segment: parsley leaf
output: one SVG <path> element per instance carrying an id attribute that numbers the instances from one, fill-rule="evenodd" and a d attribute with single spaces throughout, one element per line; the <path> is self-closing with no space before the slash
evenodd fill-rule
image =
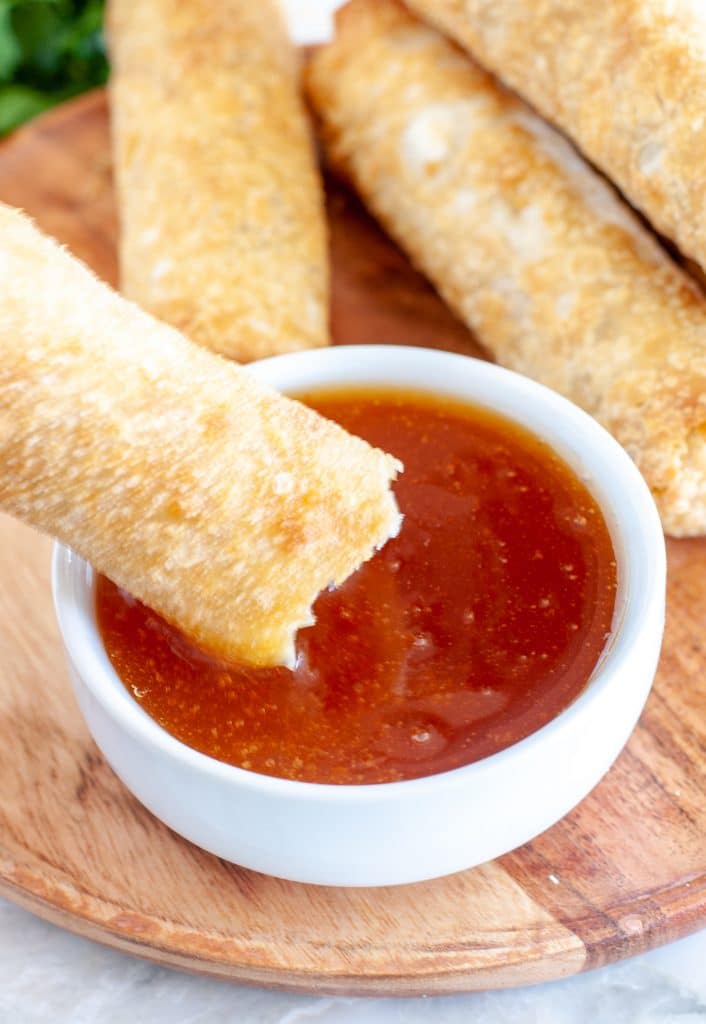
<path id="1" fill-rule="evenodd" d="M 103 0 L 0 0 L 0 134 L 5 134 L 27 119 L 55 104 L 106 81 L 108 68 L 102 29 Z"/>

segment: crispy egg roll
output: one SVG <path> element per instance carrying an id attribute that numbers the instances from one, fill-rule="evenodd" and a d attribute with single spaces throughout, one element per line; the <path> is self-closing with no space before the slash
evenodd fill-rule
<path id="1" fill-rule="evenodd" d="M 389 485 L 399 466 L 398 462 L 300 404 L 255 381 L 246 370 L 203 349 L 115 293 L 17 211 L 0 204 L 0 262 L 3 282 L 0 311 L 0 508 L 70 545 L 95 567 L 180 628 L 205 649 L 224 658 L 260 664 L 292 663 L 295 629 L 312 621 L 310 606 L 321 589 L 346 577 L 399 527 L 399 513 Z"/>
<path id="2" fill-rule="evenodd" d="M 299 349 L 321 346 L 328 342 L 328 263 L 323 191 L 315 159 L 312 135 L 300 93 L 297 56 L 288 38 L 276 0 L 221 0 L 215 4 L 202 0 L 110 0 L 108 23 L 112 70 L 110 96 L 114 165 L 120 212 L 120 280 L 123 293 L 200 344 L 226 356 L 243 361 Z"/>
<path id="3" fill-rule="evenodd" d="M 339 15 L 337 39 L 314 56 L 309 72 L 309 87 L 330 159 L 353 182 L 372 211 L 502 364 L 535 378 L 566 395 L 601 421 L 632 455 L 653 490 L 666 531 L 678 536 L 706 531 L 706 302 L 692 281 L 672 261 L 610 185 L 582 160 L 568 142 L 435 30 L 421 23 L 393 0 L 355 0 Z"/>
<path id="4" fill-rule="evenodd" d="M 624 194 L 662 234 L 675 241 L 682 252 L 706 268 L 706 110 L 703 103 L 706 92 L 706 6 L 692 0 L 541 0 L 407 0 L 409 6 L 471 51 L 476 58 L 576 141 L 582 152 L 617 184 Z"/>

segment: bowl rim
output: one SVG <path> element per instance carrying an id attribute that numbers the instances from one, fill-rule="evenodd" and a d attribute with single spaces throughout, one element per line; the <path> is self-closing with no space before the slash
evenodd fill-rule
<path id="1" fill-rule="evenodd" d="M 440 395 L 490 409 L 520 424 L 556 450 L 556 444 L 517 417 L 481 397 L 464 397 L 454 385 L 459 373 L 474 372 L 480 383 L 494 382 L 533 403 L 544 402 L 565 425 L 578 424 L 594 439 L 595 449 L 580 452 L 598 481 L 610 470 L 620 478 L 620 499 L 629 505 L 630 526 L 616 514 L 610 527 L 614 549 L 620 540 L 625 554 L 627 577 L 623 580 L 619 569 L 616 608 L 622 604 L 619 620 L 585 687 L 563 711 L 528 736 L 486 758 L 442 772 L 394 782 L 347 784 L 310 782 L 265 775 L 223 762 L 192 748 L 168 733 L 133 699 L 111 663 L 103 645 L 94 611 L 95 571 L 84 559 L 58 540 L 53 549 L 51 579 L 55 611 L 66 652 L 80 678 L 111 718 L 135 739 L 149 744 L 163 755 L 212 778 L 257 793 L 274 794 L 296 800 L 376 801 L 389 799 L 415 799 L 430 789 L 459 785 L 511 764 L 575 723 L 614 684 L 644 630 L 663 618 L 666 581 L 666 552 L 660 519 L 650 491 L 629 455 L 597 421 L 561 395 L 529 378 L 476 357 L 419 347 L 368 344 L 331 347 L 273 356 L 243 368 L 270 384 L 273 367 L 286 373 L 290 363 L 298 363 L 305 376 L 312 368 L 340 364 L 353 372 L 352 387 L 374 385 L 374 377 L 387 360 L 410 362 L 449 370 L 449 388 L 407 383 L 402 372 L 399 390 Z M 311 388 L 335 387 L 338 382 L 308 384 Z M 81 590 L 84 607 L 74 598 L 77 586 Z M 595 497 L 605 515 L 605 496 Z"/>

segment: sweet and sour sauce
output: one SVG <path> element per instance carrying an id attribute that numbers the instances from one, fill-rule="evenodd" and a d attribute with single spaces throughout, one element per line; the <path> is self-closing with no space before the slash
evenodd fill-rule
<path id="1" fill-rule="evenodd" d="M 558 715 L 585 687 L 610 635 L 616 591 L 616 564 L 610 536 L 599 507 L 581 480 L 548 446 L 516 424 L 480 408 L 406 391 L 357 389 L 298 396 L 321 413 L 403 460 L 405 468 L 394 488 L 404 519 L 400 533 L 340 587 L 321 594 L 315 605 L 316 625 L 298 632 L 296 669 L 258 669 L 223 663 L 200 652 L 173 627 L 104 578 L 99 578 L 96 597 L 99 623 L 107 653 L 127 688 L 148 714 L 180 741 L 217 759 L 263 774 L 321 783 L 381 783 L 429 775 L 471 763 L 519 741 Z"/>

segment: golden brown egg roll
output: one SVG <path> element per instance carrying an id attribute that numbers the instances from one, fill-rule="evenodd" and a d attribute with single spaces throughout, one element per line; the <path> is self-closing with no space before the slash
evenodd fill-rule
<path id="1" fill-rule="evenodd" d="M 541 0 L 407 0 L 408 6 L 446 32 L 572 138 L 587 157 L 617 184 L 627 198 L 666 236 L 675 241 L 681 251 L 706 267 L 706 44 L 706 7 L 690 0 Z"/>
<path id="2" fill-rule="evenodd" d="M 569 143 L 436 31 L 417 20 L 394 0 L 355 0 L 340 13 L 337 39 L 315 56 L 309 71 L 309 88 L 331 161 L 351 179 L 368 205 L 455 310 L 471 326 L 500 363 L 538 379 L 569 397 L 601 421 L 632 455 L 654 492 L 666 530 L 676 535 L 706 532 L 706 301 L 607 182 L 586 164 Z"/>
<path id="3" fill-rule="evenodd" d="M 297 56 L 288 38 L 276 0 L 218 0 L 110 0 L 109 38 L 112 67 L 110 95 L 114 164 L 120 211 L 120 280 L 123 293 L 200 344 L 219 353 L 242 361 L 320 345 L 328 343 L 328 267 L 323 192 L 314 154 L 310 128 L 299 91 Z"/>
<path id="4" fill-rule="evenodd" d="M 255 381 L 246 370 L 203 349 L 115 293 L 19 213 L 0 204 L 0 508 L 70 545 L 95 567 L 173 623 L 206 649 L 225 658 L 261 664 L 291 663 L 294 630 L 312 621 L 310 606 L 321 589 L 346 577 L 399 527 L 399 515 L 389 484 L 400 464 L 304 406 Z"/>

